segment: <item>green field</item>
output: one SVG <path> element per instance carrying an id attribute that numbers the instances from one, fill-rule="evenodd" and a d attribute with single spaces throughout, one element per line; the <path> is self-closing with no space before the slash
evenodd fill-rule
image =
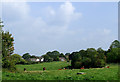
<path id="1" fill-rule="evenodd" d="M 17 65 L 17 69 L 20 71 L 15 73 L 7 72 L 2 72 L 2 79 L 5 80 L 118 80 L 118 65 L 116 64 L 109 64 L 110 68 L 99 68 L 83 69 L 71 69 L 73 70 L 68 69 L 64 70 L 65 69 L 61 70 L 57 70 L 70 65 L 70 63 L 66 62 L 51 62 L 49 63 L 42 63 L 38 64 L 26 65 Z M 84 74 L 78 75 L 76 74 L 79 72 L 84 72 Z M 41 68 L 46 67 L 46 71 L 41 70 L 43 69 Z M 27 70 L 25 73 L 23 70 L 25 67 Z"/>

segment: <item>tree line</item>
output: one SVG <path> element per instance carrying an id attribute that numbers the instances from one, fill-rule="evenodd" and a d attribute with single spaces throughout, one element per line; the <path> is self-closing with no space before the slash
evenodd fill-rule
<path id="1" fill-rule="evenodd" d="M 71 59 L 71 64 L 73 68 L 81 68 L 83 66 L 86 68 L 100 67 L 104 67 L 106 64 L 107 63 L 119 63 L 120 61 L 120 42 L 117 40 L 115 40 L 115 42 L 114 40 L 107 51 L 105 51 L 101 48 L 98 48 L 97 50 L 93 48 L 89 48 L 86 50 L 81 50 L 77 52 L 72 52 L 69 56 L 70 61 Z"/>

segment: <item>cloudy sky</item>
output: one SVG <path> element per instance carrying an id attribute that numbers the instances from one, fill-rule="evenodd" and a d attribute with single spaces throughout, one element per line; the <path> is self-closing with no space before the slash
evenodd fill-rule
<path id="1" fill-rule="evenodd" d="M 66 2 L 18 2 L 12 2 L 10 3 L 6 2 L 2 4 L 2 19 L 4 22 L 5 27 L 4 28 L 5 31 L 9 31 L 13 36 L 15 40 L 14 43 L 15 49 L 14 53 L 16 53 L 22 55 L 27 52 L 31 54 L 38 55 L 42 55 L 49 51 L 57 50 L 62 53 L 72 52 L 74 51 L 78 51 L 82 49 L 93 48 L 97 49 L 97 48 L 101 47 L 105 50 L 106 50 L 110 47 L 111 42 L 118 38 L 118 16 L 117 18 L 118 12 L 118 8 L 117 2 Z"/>

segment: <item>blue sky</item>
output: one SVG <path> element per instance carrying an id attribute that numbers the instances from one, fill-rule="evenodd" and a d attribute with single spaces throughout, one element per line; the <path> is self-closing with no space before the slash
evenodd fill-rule
<path id="1" fill-rule="evenodd" d="M 112 41 L 119 38 L 118 37 L 118 7 L 117 2 L 22 2 L 20 3 L 16 2 L 12 3 L 3 3 L 2 8 L 3 8 L 2 13 L 2 18 L 4 22 L 5 27 L 4 28 L 5 31 L 10 31 L 15 39 L 14 43 L 15 43 L 15 53 L 22 55 L 27 52 L 33 55 L 42 55 L 49 51 L 57 50 L 62 53 L 66 53 L 76 51 L 83 49 L 91 48 L 91 47 L 96 49 L 100 47 L 101 47 L 106 50 L 108 49 Z"/>

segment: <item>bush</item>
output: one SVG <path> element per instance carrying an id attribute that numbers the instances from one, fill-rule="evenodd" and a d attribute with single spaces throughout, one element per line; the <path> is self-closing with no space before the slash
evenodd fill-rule
<path id="1" fill-rule="evenodd" d="M 3 60 L 2 67 L 5 68 L 6 68 L 11 71 L 15 71 L 16 69 L 15 63 L 13 61 L 5 60 L 4 62 Z"/>

